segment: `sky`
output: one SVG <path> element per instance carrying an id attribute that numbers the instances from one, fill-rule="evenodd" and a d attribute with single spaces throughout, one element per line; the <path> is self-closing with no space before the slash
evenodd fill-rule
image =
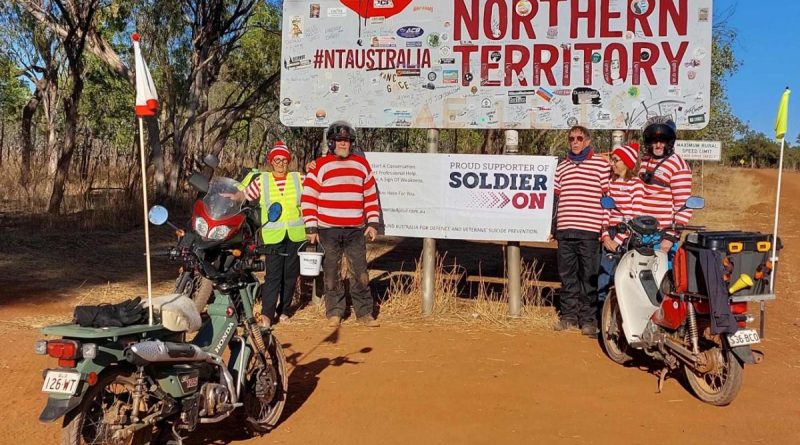
<path id="1" fill-rule="evenodd" d="M 727 16 L 728 24 L 738 32 L 738 37 L 734 44 L 734 54 L 741 64 L 740 69 L 726 80 L 728 97 L 734 113 L 754 130 L 774 138 L 774 124 L 779 101 L 785 87 L 789 86 L 792 91 L 789 103 L 787 142 L 795 143 L 800 133 L 800 0 L 714 0 L 714 17 L 717 21 Z"/>

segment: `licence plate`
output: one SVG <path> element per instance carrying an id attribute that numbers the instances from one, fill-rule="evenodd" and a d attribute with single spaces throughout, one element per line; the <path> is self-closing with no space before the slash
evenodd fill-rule
<path id="1" fill-rule="evenodd" d="M 42 388 L 42 392 L 49 393 L 72 395 L 76 392 L 78 384 L 82 374 L 75 372 L 67 372 L 50 370 L 46 374 Z"/>
<path id="2" fill-rule="evenodd" d="M 743 330 L 740 330 L 734 334 L 729 334 L 728 337 L 729 345 L 732 347 L 742 346 L 760 343 L 760 338 L 756 330 L 752 329 L 747 329 Z"/>

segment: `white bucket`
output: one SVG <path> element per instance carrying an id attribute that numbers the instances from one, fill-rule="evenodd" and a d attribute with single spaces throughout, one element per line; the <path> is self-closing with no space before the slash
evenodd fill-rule
<path id="1" fill-rule="evenodd" d="M 322 259 L 324 255 L 324 252 L 312 252 L 302 251 L 303 246 L 307 243 L 304 242 L 298 249 L 298 254 L 300 266 L 300 275 L 305 276 L 314 277 L 319 275 L 322 269 Z"/>

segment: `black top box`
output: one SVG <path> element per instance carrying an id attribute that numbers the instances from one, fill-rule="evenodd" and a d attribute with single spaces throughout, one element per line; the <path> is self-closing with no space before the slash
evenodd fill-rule
<path id="1" fill-rule="evenodd" d="M 710 231 L 689 234 L 685 240 L 685 244 L 692 247 L 715 250 L 726 251 L 730 242 L 739 242 L 743 243 L 743 251 L 757 251 L 757 243 L 765 241 L 771 242 L 773 238 L 772 234 L 765 234 L 758 232 L 730 231 Z M 782 248 L 779 237 L 778 239 L 778 249 Z"/>

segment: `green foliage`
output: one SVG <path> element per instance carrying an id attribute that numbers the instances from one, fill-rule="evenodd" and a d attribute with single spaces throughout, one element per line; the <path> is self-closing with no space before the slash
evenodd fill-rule
<path id="1" fill-rule="evenodd" d="M 19 68 L 7 57 L 0 53 L 0 119 L 7 120 L 11 117 L 15 118 L 20 115 L 20 110 L 24 105 L 30 92 L 22 80 L 19 79 Z"/>

